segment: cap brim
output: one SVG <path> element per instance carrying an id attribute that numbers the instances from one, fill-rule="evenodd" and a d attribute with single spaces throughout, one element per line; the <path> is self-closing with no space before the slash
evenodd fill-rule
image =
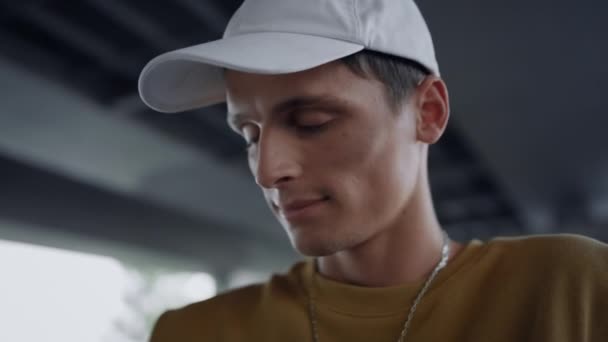
<path id="1" fill-rule="evenodd" d="M 246 72 L 264 74 L 281 74 L 302 71 L 336 60 L 362 50 L 364 45 L 331 38 L 291 33 L 267 32 L 260 32 L 226 38 L 166 53 L 151 60 L 143 69 L 139 78 L 139 91 L 142 99 L 149 107 L 162 112 L 173 113 L 207 106 L 225 101 L 225 89 L 222 68 Z"/>

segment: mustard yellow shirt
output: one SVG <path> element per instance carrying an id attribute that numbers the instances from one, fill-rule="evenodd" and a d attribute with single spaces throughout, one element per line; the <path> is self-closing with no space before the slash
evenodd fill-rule
<path id="1" fill-rule="evenodd" d="M 496 238 L 486 242 L 473 240 L 438 274 L 416 311 L 406 341 L 443 342 L 454 341 L 479 342 L 550 341 L 608 342 L 608 245 L 593 239 L 575 235 L 561 234 L 508 238 Z M 320 341 L 397 341 L 411 304 L 424 281 L 386 288 L 367 288 L 332 281 L 315 273 L 311 260 L 295 264 L 287 274 L 274 276 L 266 283 L 237 289 L 179 309 L 166 312 L 158 319 L 152 334 L 151 342 L 256 341 L 312 341 L 306 292 L 310 290 L 315 302 Z"/>

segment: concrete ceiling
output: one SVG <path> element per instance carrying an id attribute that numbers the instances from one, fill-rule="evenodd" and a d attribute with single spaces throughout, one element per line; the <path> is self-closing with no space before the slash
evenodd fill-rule
<path id="1" fill-rule="evenodd" d="M 479 157 L 487 162 L 496 178 L 528 220 L 529 226 L 539 231 L 553 230 L 571 219 L 580 224 L 607 223 L 608 212 L 598 209 L 604 207 L 608 193 L 608 135 L 604 132 L 608 126 L 608 110 L 604 102 L 608 72 L 608 4 L 600 1 L 469 1 L 451 2 L 427 0 L 420 4 L 427 16 L 436 42 L 441 65 L 450 88 L 456 126 L 463 132 Z"/>
<path id="2" fill-rule="evenodd" d="M 166 48 L 217 38 L 230 12 L 239 2 L 184 1 L 169 6 L 149 5 L 140 1 L 87 1 L 74 6 L 91 6 L 118 23 L 130 22 L 124 29 L 142 42 L 142 47 L 128 45 L 130 53 L 109 55 L 90 45 L 84 52 L 73 47 L 86 34 L 94 36 L 96 31 L 78 30 L 78 25 L 60 16 L 76 9 L 61 8 L 51 2 L 29 1 L 0 16 L 0 38 L 15 49 L 5 50 L 0 61 L 0 153 L 15 160 L 95 188 L 149 204 L 136 209 L 143 215 L 165 210 L 178 221 L 201 226 L 201 235 L 183 235 L 184 244 L 196 236 L 225 245 L 214 254 L 218 259 L 233 252 L 221 230 L 242 232 L 241 240 L 251 240 L 260 249 L 271 250 L 288 242 L 270 213 L 242 161 L 239 143 L 223 129 L 221 108 L 168 117 L 145 110 L 136 96 L 135 77 L 147 59 Z M 603 102 L 608 58 L 608 5 L 597 1 L 566 2 L 480 1 L 451 2 L 428 0 L 418 2 L 433 32 L 442 73 L 449 86 L 452 105 L 451 135 L 432 152 L 432 178 L 441 215 L 458 237 L 466 238 L 530 232 L 572 231 L 607 239 L 608 209 L 608 158 L 603 150 L 608 147 L 606 107 Z M 38 36 L 19 25 L 29 22 L 34 31 L 37 25 L 60 38 L 55 48 L 73 45 L 63 54 L 72 58 L 82 53 L 95 56 L 89 64 L 70 62 L 76 70 L 72 72 L 57 55 L 33 38 Z M 194 16 L 205 25 L 185 36 L 189 26 L 157 15 L 164 9 L 174 13 L 177 7 L 196 9 Z M 281 259 L 271 267 L 289 263 L 296 256 L 287 249 L 277 248 L 273 257 Z M 472 216 L 449 214 L 484 207 L 492 214 Z M 192 258 L 197 248 L 175 248 L 170 252 Z M 272 265 L 267 255 L 249 254 L 249 261 Z M 162 243 L 142 246 L 162 249 Z M 120 241 L 120 231 L 109 237 Z M 35 192 L 22 182 L 25 191 Z M 209 258 L 203 251 L 197 256 Z"/>

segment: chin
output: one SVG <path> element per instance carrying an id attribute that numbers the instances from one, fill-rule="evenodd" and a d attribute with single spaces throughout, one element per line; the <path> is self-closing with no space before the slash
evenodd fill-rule
<path id="1" fill-rule="evenodd" d="M 334 237 L 329 237 L 312 234 L 308 234 L 300 232 L 296 233 L 292 232 L 289 236 L 293 248 L 302 255 L 310 257 L 322 257 L 332 255 L 338 252 L 351 248 L 352 246 L 350 239 L 337 239 Z"/>
<path id="2" fill-rule="evenodd" d="M 302 255 L 309 257 L 322 257 L 332 255 L 338 251 L 330 247 L 320 244 L 296 244 L 292 243 L 295 250 Z"/>
<path id="3" fill-rule="evenodd" d="M 334 248 L 328 243 L 328 239 L 313 233 L 309 230 L 304 231 L 291 227 L 287 229 L 288 236 L 292 246 L 296 251 L 302 255 L 310 257 L 317 257 L 329 255 L 335 253 Z"/>

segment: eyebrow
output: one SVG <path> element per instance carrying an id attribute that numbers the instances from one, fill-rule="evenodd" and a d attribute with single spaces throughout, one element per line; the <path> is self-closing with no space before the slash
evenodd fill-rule
<path id="1" fill-rule="evenodd" d="M 282 113 L 304 108 L 315 108 L 319 107 L 324 108 L 332 108 L 343 107 L 347 102 L 334 96 L 324 95 L 308 95 L 306 96 L 299 96 L 290 98 L 273 106 L 270 112 L 274 114 L 278 113 Z M 250 115 L 243 113 L 228 113 L 227 120 L 228 124 L 234 129 L 238 129 L 241 124 L 249 119 Z"/>

